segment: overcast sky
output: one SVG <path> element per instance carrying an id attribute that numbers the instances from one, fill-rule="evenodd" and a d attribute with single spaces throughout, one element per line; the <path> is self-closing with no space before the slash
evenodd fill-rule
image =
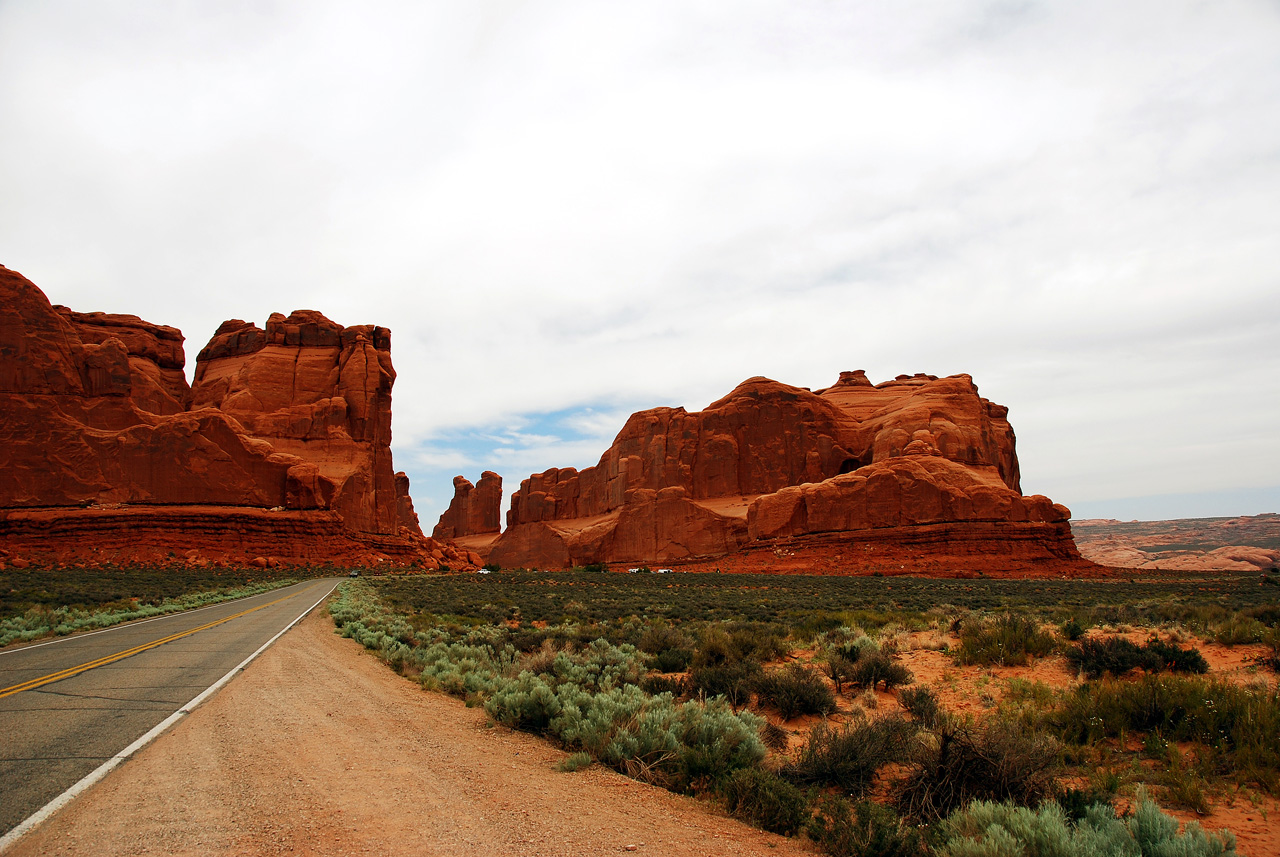
<path id="1" fill-rule="evenodd" d="M 149 2 L 0 0 L 0 262 L 33 279 L 56 304 L 137 315 L 184 330 L 189 364 L 221 321 L 310 307 L 344 324 L 377 323 L 393 329 L 395 466 L 408 472 L 425 530 L 449 502 L 452 476 L 497 469 L 510 492 L 533 471 L 594 464 L 632 411 L 663 404 L 698 410 L 754 374 L 816 388 L 857 367 L 879 382 L 900 373 L 973 374 L 982 394 L 1011 408 L 1026 493 L 1045 493 L 1083 517 L 1157 518 L 1280 511 L 1280 3 L 1270 0 L 1079 2 L 546 2 Z"/>

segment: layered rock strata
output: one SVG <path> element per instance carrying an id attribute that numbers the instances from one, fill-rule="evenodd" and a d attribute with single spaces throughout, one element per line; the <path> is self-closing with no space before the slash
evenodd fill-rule
<path id="1" fill-rule="evenodd" d="M 1068 510 L 1041 496 L 1022 496 L 1014 436 L 1005 408 L 981 397 L 969 376 L 902 376 L 874 386 L 861 371 L 844 373 L 830 389 L 811 391 L 756 377 L 696 414 L 680 408 L 657 408 L 633 414 L 595 468 L 553 469 L 526 479 L 513 497 L 506 529 L 487 558 L 504 566 L 557 567 L 594 562 L 680 563 L 757 550 L 791 540 L 846 542 L 849 535 L 914 544 L 937 559 L 952 556 L 958 569 L 1005 564 L 1085 568 L 1071 540 Z M 851 555 L 850 571 L 868 567 Z"/>
<path id="2" fill-rule="evenodd" d="M 187 386 L 182 333 L 132 316 L 77 312 L 51 305 L 40 289 L 17 273 L 0 266 L 0 490 L 0 550 L 68 561 L 97 558 L 109 544 L 113 561 L 130 558 L 130 544 L 170 541 L 175 550 L 192 540 L 211 557 L 237 560 L 264 553 L 287 559 L 354 561 L 387 558 L 429 562 L 440 546 L 424 541 L 408 497 L 407 477 L 393 472 L 390 447 L 392 369 L 389 330 L 373 326 L 343 327 L 310 310 L 270 317 L 265 330 L 239 320 L 224 323 L 197 359 L 194 386 Z M 32 536 L 43 528 L 67 536 L 64 544 L 42 544 Z M 106 534 L 114 524 L 124 528 L 115 537 Z"/>

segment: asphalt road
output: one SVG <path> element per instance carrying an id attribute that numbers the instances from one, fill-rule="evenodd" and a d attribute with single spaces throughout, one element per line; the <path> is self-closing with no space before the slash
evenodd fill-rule
<path id="1" fill-rule="evenodd" d="M 248 598 L 16 649 L 0 650 L 0 836 L 9 831 L 213 685 L 323 597 L 337 582 L 333 579 L 310 581 Z"/>

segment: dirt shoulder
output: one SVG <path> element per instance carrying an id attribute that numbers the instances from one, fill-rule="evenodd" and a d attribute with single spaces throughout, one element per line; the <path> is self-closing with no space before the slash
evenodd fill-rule
<path id="1" fill-rule="evenodd" d="M 335 636 L 329 615 L 318 610 L 282 638 L 217 695 L 16 846 L 9 855 L 266 854 L 343 855 L 366 853 L 432 855 L 596 855 L 609 852 L 673 855 L 814 854 L 802 844 L 752 829 L 693 799 L 677 796 L 596 767 L 570 774 L 553 770 L 564 754 L 537 738 L 488 725 L 484 713 L 443 695 L 428 693 L 394 674 L 351 641 Z"/>

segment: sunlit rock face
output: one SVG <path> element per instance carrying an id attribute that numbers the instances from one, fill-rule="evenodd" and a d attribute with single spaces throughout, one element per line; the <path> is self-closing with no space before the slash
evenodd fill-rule
<path id="1" fill-rule="evenodd" d="M 164 551 L 167 531 L 172 545 L 215 557 L 254 552 L 308 560 L 391 556 L 421 560 L 439 548 L 424 542 L 408 497 L 407 478 L 393 471 L 391 452 L 391 391 L 395 376 L 390 357 L 390 331 L 377 326 L 344 327 L 311 310 L 271 316 L 265 330 L 238 320 L 224 323 L 198 357 L 194 385 L 187 387 L 182 333 L 129 315 L 82 313 L 51 305 L 39 288 L 16 272 L 0 267 L 0 514 L 0 539 L 33 532 L 57 517 L 59 532 L 82 532 L 78 543 L 55 546 L 28 545 L 23 551 L 53 550 L 60 556 L 98 558 L 107 543 L 115 556 L 130 556 L 130 539 L 107 534 L 117 517 L 150 540 L 135 539 L 134 553 Z M 146 508 L 155 509 L 154 522 L 144 522 Z M 266 510 L 276 517 L 264 519 L 249 510 Z M 185 525 L 180 509 L 193 509 Z"/>
<path id="2" fill-rule="evenodd" d="M 1071 539 L 1068 510 L 1043 497 L 1021 495 L 1014 434 L 1005 408 L 980 397 L 970 376 L 904 376 L 874 385 L 860 372 L 843 372 L 832 387 L 813 392 L 760 377 L 748 379 L 723 398 L 694 414 L 679 408 L 657 408 L 633 414 L 596 466 L 582 470 L 556 468 L 523 480 L 507 514 L 507 529 L 492 547 L 489 559 L 504 566 L 554 567 L 595 562 L 636 563 L 685 563 L 777 547 L 782 542 L 845 544 L 858 533 L 877 543 L 911 543 L 934 564 L 953 555 L 958 571 L 1001 564 L 1084 567 Z M 875 562 L 849 554 L 848 572 L 863 571 Z"/>

